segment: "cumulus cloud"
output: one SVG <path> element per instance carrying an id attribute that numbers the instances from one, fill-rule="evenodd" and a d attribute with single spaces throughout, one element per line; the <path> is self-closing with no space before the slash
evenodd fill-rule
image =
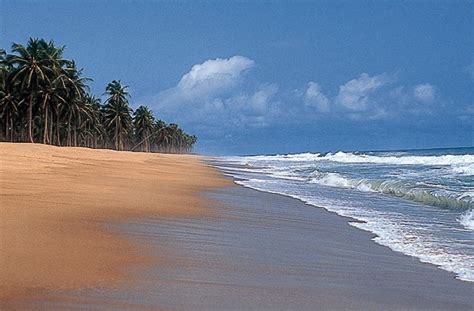
<path id="1" fill-rule="evenodd" d="M 162 92 L 148 100 L 163 118 L 175 120 L 185 124 L 191 124 L 200 128 L 215 129 L 221 127 L 236 128 L 244 126 L 262 127 L 268 124 L 269 120 L 278 114 L 278 101 L 274 100 L 279 90 L 278 85 L 273 83 L 264 83 L 253 85 L 245 82 L 245 72 L 255 65 L 254 60 L 241 56 L 234 56 L 226 59 L 212 59 L 193 66 L 190 71 L 184 74 L 176 86 Z"/>
<path id="2" fill-rule="evenodd" d="M 434 86 L 428 83 L 424 83 L 426 84 L 420 84 L 415 86 L 413 90 L 413 95 L 415 99 L 421 102 L 428 103 L 430 103 L 434 101 L 435 97 L 435 90 Z"/>
<path id="3" fill-rule="evenodd" d="M 322 94 L 321 88 L 319 84 L 315 82 L 309 82 L 303 98 L 304 102 L 307 106 L 316 107 L 317 110 L 321 112 L 328 112 L 330 107 L 330 101 L 328 97 L 323 93 Z"/>
<path id="4" fill-rule="evenodd" d="M 275 98 L 278 92 L 279 88 L 277 84 L 261 84 L 254 90 L 233 95 L 225 99 L 220 99 L 226 111 L 221 114 L 219 122 L 223 122 L 232 125 L 234 128 L 243 126 L 260 127 L 268 125 L 271 120 L 275 118 L 280 114 L 279 105 L 280 103 Z"/>
<path id="5" fill-rule="evenodd" d="M 248 104 L 252 109 L 254 113 L 259 114 L 264 114 L 268 112 L 269 106 L 271 102 L 272 97 L 276 94 L 278 90 L 278 86 L 275 84 L 266 84 L 268 85 L 263 85 L 259 87 L 256 92 L 252 94 L 248 100 Z"/>
<path id="6" fill-rule="evenodd" d="M 282 89 L 276 83 L 263 83 L 247 78 L 246 72 L 255 66 L 255 61 L 243 56 L 234 56 L 229 58 L 220 58 L 207 60 L 190 68 L 189 72 L 185 73 L 174 87 L 170 88 L 144 100 L 152 104 L 158 115 L 167 121 L 171 120 L 210 133 L 227 133 L 241 130 L 247 127 L 260 127 L 281 124 L 312 122 L 322 115 L 326 118 L 360 120 L 377 120 L 404 115 L 430 112 L 434 105 L 425 105 L 437 99 L 435 87 L 428 83 L 405 87 L 394 85 L 396 76 L 384 73 L 376 75 L 363 73 L 358 77 L 343 83 L 331 93 L 323 91 L 319 82 L 311 81 L 302 87 L 295 90 Z"/>
<path id="7" fill-rule="evenodd" d="M 351 111 L 363 111 L 368 109 L 371 101 L 370 96 L 381 87 L 387 84 L 390 80 L 386 74 L 376 75 L 371 77 L 366 73 L 362 73 L 359 78 L 351 80 L 340 86 L 338 94 L 335 100 L 337 104 Z"/>
<path id="8" fill-rule="evenodd" d="M 188 103 L 191 101 L 205 101 L 229 91 L 237 85 L 242 77 L 243 73 L 254 66 L 254 61 L 248 58 L 241 56 L 235 56 L 224 59 L 219 58 L 215 59 L 211 59 L 199 64 L 194 65 L 188 73 L 184 74 L 176 86 L 160 93 L 158 97 L 158 103 L 161 108 L 167 108 L 167 106 L 174 106 Z"/>

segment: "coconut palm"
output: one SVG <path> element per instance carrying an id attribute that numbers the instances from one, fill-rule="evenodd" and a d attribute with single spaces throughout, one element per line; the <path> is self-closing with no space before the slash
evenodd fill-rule
<path id="1" fill-rule="evenodd" d="M 138 143 L 137 146 L 142 146 L 141 151 L 150 152 L 150 139 L 152 135 L 155 121 L 152 111 L 148 107 L 144 106 L 139 106 L 134 114 L 134 120 L 133 120 L 135 131 L 135 136 Z"/>
<path id="2" fill-rule="evenodd" d="M 86 94 L 85 101 L 89 117 L 85 120 L 84 125 L 84 142 L 86 147 L 90 147 L 97 148 L 99 140 L 103 141 L 105 136 L 105 132 L 102 124 L 101 115 L 101 104 L 100 99 L 90 94 Z"/>
<path id="3" fill-rule="evenodd" d="M 103 115 L 105 123 L 105 127 L 113 137 L 114 145 L 116 150 L 124 150 L 124 141 L 131 133 L 132 123 L 132 119 L 130 114 L 132 111 L 128 103 L 129 94 L 126 90 L 129 86 L 122 86 L 120 81 L 114 80 L 106 86 L 106 92 L 109 96 L 103 109 Z"/>
<path id="4" fill-rule="evenodd" d="M 0 89 L 0 114 L 2 117 L 2 121 L 4 129 L 4 138 L 13 141 L 14 130 L 16 118 L 15 118 L 18 111 L 18 107 L 22 102 L 17 99 L 14 93 L 13 93 L 1 86 Z"/>
<path id="5" fill-rule="evenodd" d="M 3 137 L 12 141 L 13 139 L 14 115 L 15 116 L 17 112 L 18 102 L 18 98 L 16 98 L 15 94 L 11 89 L 7 87 L 7 81 L 11 68 L 8 68 L 4 62 L 6 54 L 4 50 L 0 49 L 0 113 L 2 125 L 2 129 L 4 129 Z"/>
<path id="6" fill-rule="evenodd" d="M 156 152 L 157 151 L 165 151 L 165 146 L 169 145 L 171 139 L 167 124 L 163 121 L 161 120 L 157 120 L 154 125 L 153 130 L 152 141 L 155 147 Z"/>
<path id="7" fill-rule="evenodd" d="M 53 116 L 58 110 L 58 105 L 66 103 L 65 94 L 67 90 L 64 81 L 66 77 L 66 74 L 63 67 L 70 62 L 62 58 L 64 47 L 56 47 L 53 41 L 50 41 L 44 48 L 44 52 L 45 56 L 48 60 L 48 65 L 51 69 L 48 74 L 49 82 L 42 85 L 40 90 L 38 93 L 41 104 L 39 108 L 42 110 L 43 135 L 43 143 L 47 144 L 51 143 L 53 132 Z"/>
<path id="8" fill-rule="evenodd" d="M 73 145 L 78 146 L 78 138 L 79 132 L 82 127 L 82 121 L 89 117 L 89 111 L 86 105 L 85 94 L 88 89 L 86 82 L 92 80 L 87 78 L 82 77 L 82 70 L 78 69 L 73 61 L 67 63 L 64 69 L 64 73 L 61 77 L 61 83 L 66 91 L 65 94 L 66 103 L 61 108 L 66 119 L 67 129 L 67 135 L 66 144 L 69 146 Z"/>
<path id="9" fill-rule="evenodd" d="M 93 147 L 114 148 L 119 151 L 128 148 L 133 140 L 136 145 L 131 150 L 140 147 L 141 151 L 180 152 L 189 152 L 196 141 L 195 136 L 188 135 L 176 124 L 167 124 L 160 120 L 155 121 L 152 111 L 144 106 L 140 106 L 132 117 L 127 86 L 123 86 L 119 80 L 114 80 L 106 86 L 107 98 L 103 106 L 99 99 L 90 94 L 87 84 L 90 79 L 83 77 L 82 70 L 77 68 L 75 62 L 63 58 L 65 46 L 57 46 L 51 41 L 30 38 L 25 46 L 13 42 L 10 54 L 0 48 L 0 140 L 40 142 L 47 144 Z"/>
<path id="10" fill-rule="evenodd" d="M 44 40 L 34 39 L 30 38 L 26 47 L 20 44 L 13 43 L 12 48 L 12 52 L 17 54 L 10 54 L 6 56 L 6 63 L 14 68 L 12 73 L 9 76 L 8 83 L 17 86 L 19 91 L 28 103 L 27 121 L 28 127 L 28 139 L 34 144 L 33 129 L 33 111 L 37 102 L 38 92 L 43 85 L 50 83 L 48 75 L 53 73 L 53 68 L 49 64 L 49 60 L 45 52 L 48 44 Z"/>

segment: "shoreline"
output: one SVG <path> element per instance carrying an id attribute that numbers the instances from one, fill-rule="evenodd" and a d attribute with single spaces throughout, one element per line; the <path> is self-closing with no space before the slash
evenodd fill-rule
<path id="1" fill-rule="evenodd" d="M 195 194 L 210 187 L 223 186 L 226 182 L 197 156 L 181 155 L 155 154 L 68 147 L 58 147 L 36 144 L 0 143 L 0 185 L 1 205 L 0 250 L 1 258 L 0 273 L 2 281 L 0 285 L 0 302 L 4 307 L 45 298 L 50 292 L 87 288 L 118 287 L 133 280 L 135 276 L 129 272 L 129 268 L 163 263 L 171 259 L 162 255 L 152 256 L 144 255 L 147 245 L 130 240 L 126 234 L 118 234 L 109 230 L 108 223 L 117 223 L 150 217 L 181 217 L 185 216 L 200 217 L 211 212 L 207 207 L 207 200 Z"/>
<path id="2" fill-rule="evenodd" d="M 235 179 L 201 157 L 121 152 L 35 145 L 0 144 L 2 218 L 1 223 L 2 255 L 0 305 L 5 309 L 61 309 L 88 308 L 109 310 L 152 309 L 205 310 L 214 309 L 237 310 L 248 309 L 297 310 L 381 310 L 420 309 L 439 310 L 454 309 L 469 310 L 474 303 L 472 283 L 456 280 L 454 275 L 435 266 L 392 250 L 373 241 L 375 234 L 349 225 L 354 220 L 284 195 L 251 189 L 235 183 Z"/>
<path id="3" fill-rule="evenodd" d="M 241 187 L 264 194 L 269 194 L 283 197 L 298 201 L 308 207 L 323 210 L 344 220 L 350 227 L 367 235 L 369 240 L 373 242 L 376 245 L 388 249 L 389 251 L 397 253 L 401 255 L 417 261 L 422 265 L 426 265 L 437 268 L 447 274 L 451 275 L 452 279 L 465 283 L 472 284 L 470 285 L 474 286 L 473 282 L 472 282 L 457 278 L 457 274 L 454 272 L 442 269 L 439 265 L 421 261 L 418 257 L 406 254 L 402 252 L 394 250 L 389 246 L 383 244 L 377 243 L 374 239 L 380 236 L 377 234 L 365 229 L 352 225 L 352 223 L 366 223 L 365 221 L 356 219 L 349 216 L 340 215 L 335 212 L 329 210 L 322 206 L 319 206 L 308 203 L 301 199 L 296 197 L 289 196 L 275 192 L 269 192 L 262 190 L 249 187 L 236 183 L 235 184 L 236 186 Z M 244 179 L 234 178 L 234 180 L 242 180 Z"/>
<path id="4" fill-rule="evenodd" d="M 366 223 L 365 221 L 356 219 L 349 216 L 340 215 L 335 212 L 329 210 L 322 206 L 319 206 L 308 203 L 301 199 L 297 197 L 288 196 L 280 193 L 274 192 L 270 192 L 245 186 L 241 184 L 235 182 L 236 181 L 244 180 L 244 179 L 229 177 L 229 178 L 233 179 L 236 186 L 241 187 L 264 194 L 269 194 L 283 197 L 298 201 L 308 207 L 317 209 L 321 209 L 342 219 L 346 221 L 349 226 L 368 235 L 368 239 L 378 246 L 384 247 L 391 251 L 402 255 L 418 261 L 420 264 L 425 265 L 433 266 L 450 275 L 456 280 L 461 282 L 470 284 L 474 286 L 474 283 L 469 281 L 458 278 L 456 273 L 454 272 L 442 269 L 440 266 L 432 263 L 426 262 L 421 261 L 418 257 L 406 254 L 400 251 L 396 251 L 389 246 L 374 241 L 375 238 L 380 237 L 377 234 L 365 229 L 352 225 L 352 223 L 359 223 L 363 224 Z M 213 166 L 217 169 L 217 167 Z"/>
<path id="5" fill-rule="evenodd" d="M 262 192 L 237 185 L 231 187 L 213 188 L 203 193 L 213 203 L 211 207 L 219 217 L 184 217 L 145 219 L 121 226 L 120 231 L 135 237 L 139 243 L 146 241 L 153 254 L 159 254 L 163 248 L 173 250 L 173 263 L 144 267 L 136 273 L 140 280 L 132 287 L 114 291 L 107 290 L 58 293 L 57 301 L 69 301 L 68 307 L 89 305 L 97 309 L 123 309 L 224 310 L 260 309 L 281 310 L 447 310 L 470 310 L 474 302 L 472 295 L 473 285 L 453 278 L 448 272 L 391 250 L 370 240 L 371 233 L 359 230 L 349 225 L 347 219 L 323 209 L 307 205 L 294 198 Z M 50 307 L 61 306 L 51 302 Z M 119 307 L 118 302 L 127 303 Z"/>
<path id="6" fill-rule="evenodd" d="M 324 176 L 312 178 L 311 174 L 300 173 L 295 169 L 299 164 L 272 164 L 279 168 L 271 169 L 267 172 L 252 169 L 258 168 L 260 159 L 249 165 L 251 169 L 241 168 L 240 164 L 234 165 L 234 159 L 227 161 L 225 157 L 223 161 L 217 160 L 211 164 L 219 168 L 227 175 L 235 178 L 237 184 L 259 191 L 281 195 L 294 198 L 310 206 L 322 208 L 341 217 L 347 217 L 350 224 L 357 229 L 371 233 L 373 242 L 410 257 L 415 258 L 421 262 L 433 265 L 453 275 L 460 281 L 474 283 L 472 265 L 472 236 L 466 224 L 462 220 L 468 221 L 469 208 L 463 206 L 458 209 L 452 206 L 441 208 L 435 204 L 422 203 L 415 199 L 365 188 L 360 189 L 352 184 L 344 184 L 344 182 L 358 180 L 367 181 L 361 177 L 347 177 L 346 173 L 327 173 L 324 168 L 318 168 L 314 174 Z M 396 182 L 387 177 L 381 185 L 387 185 L 388 189 L 397 189 Z M 405 193 L 417 192 L 418 188 L 413 188 Z M 343 172 L 344 164 L 340 164 L 339 172 Z M 467 192 L 467 204 L 470 204 Z"/>

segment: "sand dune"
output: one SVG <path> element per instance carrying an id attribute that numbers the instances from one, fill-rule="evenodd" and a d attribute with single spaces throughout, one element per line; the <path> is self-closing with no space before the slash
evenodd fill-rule
<path id="1" fill-rule="evenodd" d="M 221 186 L 227 183 L 220 175 L 202 163 L 197 156 L 151 154 L 77 148 L 63 148 L 41 145 L 0 143 L 0 301 L 5 303 L 19 299 L 23 300 L 52 291 L 108 286 L 116 286 L 132 277 L 127 272 L 132 266 L 167 259 L 145 257 L 143 247 L 124 236 L 110 230 L 106 224 L 145 217 L 203 216 L 212 213 L 205 206 L 205 200 L 195 194 L 209 187 Z"/>

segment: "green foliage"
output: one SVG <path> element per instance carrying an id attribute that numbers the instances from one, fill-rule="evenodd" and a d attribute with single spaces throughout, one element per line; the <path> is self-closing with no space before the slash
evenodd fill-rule
<path id="1" fill-rule="evenodd" d="M 156 120 L 149 108 L 141 105 L 134 113 L 128 104 L 130 96 L 126 87 L 118 80 L 114 80 L 106 86 L 105 92 L 108 96 L 103 105 L 100 99 L 90 94 L 87 82 L 91 80 L 82 76 L 82 70 L 77 68 L 74 61 L 63 58 L 65 46 L 56 46 L 54 42 L 41 39 L 30 38 L 25 46 L 13 42 L 10 54 L 0 48 L 0 140 L 15 142 L 39 142 L 61 146 L 79 146 L 95 148 L 113 148 L 117 150 L 134 150 L 146 152 L 190 152 L 197 138 L 187 134 L 175 124 L 167 124 L 160 120 Z"/>

